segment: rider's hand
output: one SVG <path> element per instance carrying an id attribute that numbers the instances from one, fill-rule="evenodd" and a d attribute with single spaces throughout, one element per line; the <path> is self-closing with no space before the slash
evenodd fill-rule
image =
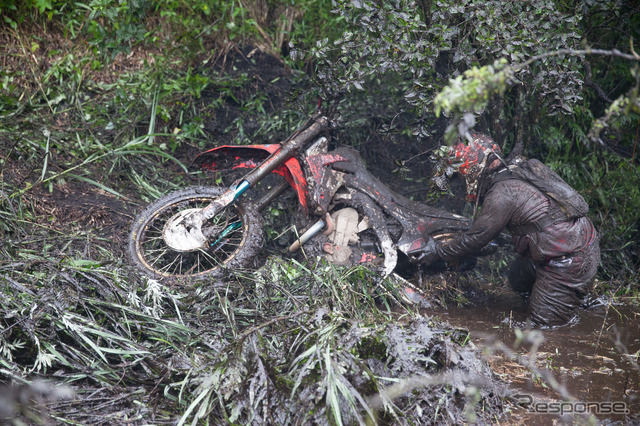
<path id="1" fill-rule="evenodd" d="M 440 258 L 437 252 L 437 248 L 438 244 L 433 238 L 429 238 L 425 245 L 419 249 L 409 253 L 409 258 L 411 262 L 416 264 L 419 263 L 423 264 L 428 265 L 434 262 Z"/>

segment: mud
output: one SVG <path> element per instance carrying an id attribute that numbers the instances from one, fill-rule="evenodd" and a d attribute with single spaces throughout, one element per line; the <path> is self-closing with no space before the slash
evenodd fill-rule
<path id="1" fill-rule="evenodd" d="M 511 386 L 516 402 L 530 402 L 529 395 L 536 401 L 511 414 L 513 420 L 524 421 L 528 424 L 548 424 L 561 416 L 541 413 L 537 402 L 565 401 L 558 392 L 532 375 L 531 371 L 496 349 L 496 342 L 501 342 L 534 360 L 537 367 L 552 373 L 560 386 L 566 389 L 567 393 L 578 401 L 592 403 L 622 403 L 629 414 L 613 414 L 602 404 L 599 414 L 596 408 L 590 408 L 592 414 L 601 422 L 619 422 L 640 421 L 640 368 L 637 363 L 640 350 L 640 307 L 601 300 L 594 301 L 595 306 L 580 309 L 574 321 L 567 326 L 550 329 L 538 330 L 544 340 L 537 348 L 517 343 L 516 329 L 527 330 L 526 315 L 526 306 L 520 296 L 505 289 L 493 289 L 491 295 L 479 302 L 476 294 L 475 303 L 460 307 L 451 306 L 429 309 L 428 313 L 439 317 L 454 326 L 468 328 L 472 341 L 489 352 L 488 360 L 496 374 Z M 583 408 L 576 405 L 577 412 Z"/>
<path id="2" fill-rule="evenodd" d="M 291 72 L 280 59 L 251 46 L 243 48 L 235 48 L 222 58 L 215 64 L 202 72 L 213 75 L 223 74 L 228 77 L 230 81 L 242 81 L 241 86 L 235 88 L 233 97 L 222 84 L 209 87 L 202 93 L 203 107 L 219 98 L 223 98 L 224 108 L 216 109 L 215 116 L 205 122 L 203 126 L 217 146 L 232 141 L 237 135 L 236 129 L 229 126 L 238 118 L 242 119 L 244 131 L 249 138 L 259 129 L 260 124 L 255 118 L 245 112 L 245 108 L 238 102 L 238 98 L 262 100 L 266 111 L 275 111 L 283 107 L 291 87 Z M 280 141 L 277 136 L 273 143 Z"/>
<path id="3" fill-rule="evenodd" d="M 73 182 L 69 182 L 63 186 L 55 186 L 51 192 L 39 188 L 32 194 L 27 195 L 35 203 L 36 211 L 52 219 L 51 224 L 56 227 L 63 228 L 75 226 L 79 228 L 90 228 L 101 227 L 105 232 L 114 236 L 119 236 L 119 230 L 129 224 L 132 217 L 127 211 L 127 202 L 116 196 L 92 185 L 85 185 Z"/>

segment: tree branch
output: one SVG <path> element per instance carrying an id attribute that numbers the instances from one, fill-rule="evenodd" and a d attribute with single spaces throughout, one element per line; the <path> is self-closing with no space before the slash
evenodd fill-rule
<path id="1" fill-rule="evenodd" d="M 566 55 L 575 56 L 596 55 L 611 56 L 636 61 L 640 61 L 640 57 L 637 53 L 629 54 L 623 53 L 616 49 L 608 50 L 596 49 L 592 49 L 587 49 L 580 50 L 570 49 L 562 49 L 537 55 L 530 58 L 526 61 L 513 67 L 515 73 L 516 72 L 536 61 L 550 57 Z"/>

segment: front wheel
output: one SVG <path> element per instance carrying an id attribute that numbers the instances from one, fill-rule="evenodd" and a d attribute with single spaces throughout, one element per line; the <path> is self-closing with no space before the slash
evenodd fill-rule
<path id="1" fill-rule="evenodd" d="M 202 232 L 206 237 L 206 243 L 197 250 L 183 251 L 172 249 L 165 241 L 167 223 L 181 212 L 203 208 L 224 193 L 226 188 L 212 187 L 191 187 L 174 192 L 158 199 L 141 212 L 134 220 L 129 239 L 129 255 L 136 266 L 152 278 L 215 278 L 221 276 L 223 268 L 240 268 L 247 267 L 255 257 L 263 242 L 263 235 L 261 222 L 254 209 L 241 203 L 236 203 L 227 207 L 202 225 Z"/>

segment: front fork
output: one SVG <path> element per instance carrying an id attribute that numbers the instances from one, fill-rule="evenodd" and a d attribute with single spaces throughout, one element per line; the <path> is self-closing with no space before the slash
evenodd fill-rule
<path id="1" fill-rule="evenodd" d="M 239 184 L 231 188 L 215 200 L 201 210 L 199 214 L 204 222 L 212 218 L 221 210 L 234 202 L 244 193 L 290 158 L 304 146 L 310 139 L 315 137 L 327 128 L 329 123 L 327 117 L 319 117 L 307 128 L 295 134 L 287 141 L 282 144 L 279 150 L 275 152 L 270 156 L 258 167 L 247 174 Z M 279 193 L 269 199 L 269 201 L 279 194 L 284 189 L 281 189 Z"/>
<path id="2" fill-rule="evenodd" d="M 210 220 L 212 218 L 225 207 L 231 204 L 250 188 L 252 186 L 245 179 L 241 182 L 228 190 L 205 207 L 198 214 L 203 222 Z"/>

